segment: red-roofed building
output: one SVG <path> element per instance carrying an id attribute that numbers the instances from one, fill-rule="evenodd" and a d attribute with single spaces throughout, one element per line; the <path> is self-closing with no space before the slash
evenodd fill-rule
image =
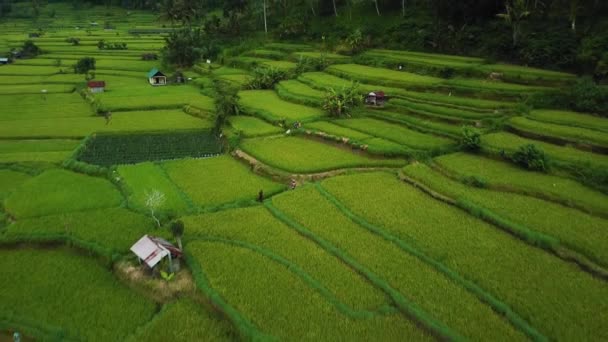
<path id="1" fill-rule="evenodd" d="M 97 93 L 104 92 L 105 90 L 105 85 L 106 87 L 105 81 L 89 81 L 87 84 L 87 85 L 89 89 L 92 93 Z"/>

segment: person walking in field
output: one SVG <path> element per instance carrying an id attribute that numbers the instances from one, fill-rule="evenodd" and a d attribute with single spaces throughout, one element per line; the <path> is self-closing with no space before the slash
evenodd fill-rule
<path id="1" fill-rule="evenodd" d="M 264 195 L 263 190 L 260 190 L 258 194 L 258 200 L 259 202 L 263 202 L 264 200 Z"/>
<path id="2" fill-rule="evenodd" d="M 292 177 L 290 184 L 290 189 L 293 190 L 296 188 L 297 184 L 295 179 L 293 178 Z"/>

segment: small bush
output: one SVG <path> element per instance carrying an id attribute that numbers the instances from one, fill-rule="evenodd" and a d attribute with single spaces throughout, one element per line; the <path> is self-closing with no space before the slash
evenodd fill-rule
<path id="1" fill-rule="evenodd" d="M 86 74 L 91 70 L 95 70 L 96 66 L 96 62 L 95 58 L 89 57 L 84 57 L 79 60 L 74 66 L 74 72 L 77 73 L 82 74 Z"/>
<path id="2" fill-rule="evenodd" d="M 480 150 L 481 140 L 481 134 L 475 129 L 471 127 L 465 126 L 462 129 L 462 134 L 460 143 L 463 149 L 468 151 L 472 151 L 472 152 Z"/>
<path id="3" fill-rule="evenodd" d="M 269 68 L 262 67 L 258 67 L 253 70 L 253 77 L 247 86 L 250 89 L 272 89 L 276 83 L 286 78 L 287 76 L 285 72 L 273 67 Z"/>
<path id="4" fill-rule="evenodd" d="M 66 42 L 73 45 L 74 46 L 76 46 L 80 44 L 80 38 L 70 37 L 65 39 Z"/>
<path id="5" fill-rule="evenodd" d="M 24 58 L 32 58 L 37 56 L 43 52 L 41 50 L 33 41 L 29 40 L 27 41 L 26 41 L 22 47 L 21 52 L 21 56 Z"/>
<path id="6" fill-rule="evenodd" d="M 529 170 L 545 172 L 549 170 L 549 160 L 547 156 L 542 149 L 533 144 L 529 144 L 520 147 L 512 156 L 511 159 L 517 164 Z"/>
<path id="7" fill-rule="evenodd" d="M 484 188 L 487 186 L 487 182 L 484 179 L 477 176 L 469 176 L 465 178 L 464 177 L 463 182 L 466 184 L 475 187 L 480 188 Z"/>

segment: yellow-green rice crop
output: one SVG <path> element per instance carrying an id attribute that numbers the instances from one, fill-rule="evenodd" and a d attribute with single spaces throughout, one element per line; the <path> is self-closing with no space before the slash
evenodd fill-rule
<path id="1" fill-rule="evenodd" d="M 119 253 L 123 254 L 128 252 L 130 247 L 146 233 L 153 232 L 155 227 L 153 222 L 150 218 L 122 208 L 111 208 L 109 209 L 91 210 L 22 219 L 7 227 L 4 238 L 16 240 L 31 241 L 39 240 L 43 242 L 47 239 L 52 240 L 70 239 L 74 238 L 88 244 L 95 244 L 106 250 L 108 254 Z"/>
<path id="2" fill-rule="evenodd" d="M 287 260 L 317 281 L 320 287 L 328 290 L 328 298 L 349 307 L 353 315 L 357 312 L 372 311 L 388 306 L 388 299 L 383 292 L 373 286 L 364 278 L 331 254 L 327 252 L 310 240 L 302 236 L 275 218 L 262 206 L 225 210 L 220 212 L 188 217 L 183 219 L 186 226 L 185 232 L 188 237 L 200 236 L 215 237 L 230 240 L 244 242 L 263 248 L 274 254 Z"/>
<path id="3" fill-rule="evenodd" d="M 128 190 L 128 200 L 129 204 L 141 210 L 146 210 L 146 197 L 154 191 L 160 191 L 165 197 L 165 201 L 158 209 L 162 211 L 169 211 L 175 214 L 180 214 L 189 211 L 190 199 L 178 189 L 168 177 L 163 169 L 159 165 L 149 162 L 132 165 L 122 165 L 118 167 L 118 173 L 121 180 L 126 186 Z"/>
<path id="4" fill-rule="evenodd" d="M 548 236 L 557 238 L 562 244 L 582 253 L 604 265 L 608 265 L 608 220 L 597 217 L 557 204 L 539 199 L 518 194 L 495 191 L 470 187 L 447 178 L 423 164 L 417 164 L 404 167 L 404 173 L 430 187 L 436 191 L 455 199 L 463 199 L 485 208 L 506 219 Z"/>
<path id="5" fill-rule="evenodd" d="M 473 339 L 492 339 L 507 336 L 511 339 L 523 339 L 500 315 L 493 313 L 491 309 L 470 293 L 448 279 L 429 266 L 392 243 L 356 224 L 345 216 L 313 187 L 305 187 L 292 192 L 284 193 L 273 198 L 272 202 L 289 216 L 295 219 L 321 239 L 328 241 L 368 269 L 434 317 L 466 337 Z M 475 321 L 480 324 L 471 325 L 470 321 Z"/>
<path id="6" fill-rule="evenodd" d="M 602 148 L 608 148 L 608 132 L 604 132 L 585 128 L 574 127 L 557 124 L 541 122 L 535 120 L 531 120 L 524 117 L 514 117 L 509 120 L 509 125 L 519 131 L 541 137 L 566 141 L 584 144 L 589 144 L 594 146 L 598 146 Z"/>
<path id="7" fill-rule="evenodd" d="M 267 164 L 289 172 L 306 173 L 311 173 L 325 171 L 340 168 L 371 167 L 378 166 L 394 167 L 405 164 L 405 160 L 397 159 L 386 159 L 374 158 L 348 151 L 337 146 L 303 138 L 297 137 L 289 137 L 285 138 L 262 138 L 246 140 L 242 142 L 241 147 L 244 151 L 252 155 L 261 161 Z"/>
<path id="8" fill-rule="evenodd" d="M 608 214 L 608 198 L 603 194 L 570 179 L 526 170 L 509 163 L 471 154 L 457 153 L 439 157 L 435 160 L 441 167 L 463 179 L 475 177 L 492 188 L 509 190 L 528 194 L 542 198 L 547 198 L 568 205 L 573 205 L 591 212 Z"/>
<path id="9" fill-rule="evenodd" d="M 274 91 L 270 90 L 250 90 L 239 92 L 239 102 L 244 110 L 269 121 L 279 121 L 283 120 L 296 121 L 305 121 L 321 117 L 326 114 L 320 109 L 292 103 L 280 99 Z"/>
<path id="10" fill-rule="evenodd" d="M 379 315 L 365 319 L 352 319 L 340 312 L 304 280 L 284 266 L 261 254 L 249 249 L 219 242 L 202 241 L 188 243 L 187 248 L 201 265 L 211 285 L 228 302 L 262 331 L 282 340 L 317 341 L 321 339 L 335 340 L 343 338 L 349 340 L 363 338 L 372 340 L 395 341 L 406 339 L 423 340 L 429 339 L 426 335 L 398 313 Z"/>
<path id="11" fill-rule="evenodd" d="M 356 214 L 402 238 L 483 288 L 505 302 L 549 338 L 559 339 L 578 338 L 605 339 L 608 333 L 601 328 L 606 320 L 607 303 L 603 300 L 608 294 L 608 289 L 602 281 L 540 249 L 528 245 L 514 237 L 469 215 L 462 211 L 432 198 L 411 186 L 399 181 L 394 175 L 383 173 L 369 173 L 336 177 L 323 181 L 323 186 Z M 577 298 L 567 301 L 563 298 Z"/>
<path id="12" fill-rule="evenodd" d="M 47 215 L 52 214 L 98 208 L 118 207 L 123 199 L 119 191 L 107 180 L 57 169 L 45 172 L 29 180 L 13 192 L 5 201 L 6 210 L 12 215 L 19 218 Z"/>
<path id="13" fill-rule="evenodd" d="M 416 149 L 435 149 L 448 147 L 453 144 L 452 140 L 418 132 L 396 124 L 388 123 L 384 121 L 368 118 L 363 118 L 359 119 L 352 119 L 336 120 L 335 123 L 353 129 L 369 134 L 373 136 L 383 138 Z"/>
<path id="14" fill-rule="evenodd" d="M 240 115 L 238 116 L 232 116 L 227 120 L 230 124 L 236 131 L 241 132 L 243 136 L 248 137 L 283 133 L 283 129 L 277 126 L 272 125 L 260 119 L 254 117 L 248 116 Z"/>
<path id="15" fill-rule="evenodd" d="M 134 335 L 130 337 L 127 341 L 133 342 L 140 341 L 162 340 L 185 341 L 231 341 L 235 339 L 231 330 L 230 323 L 226 320 L 219 317 L 216 313 L 207 311 L 199 304 L 190 299 L 180 299 L 173 303 L 166 304 L 159 313 L 156 314 L 152 320 L 145 325 L 140 327 Z"/>
<path id="16" fill-rule="evenodd" d="M 585 152 L 571 147 L 560 146 L 539 141 L 525 138 L 512 134 L 504 132 L 500 132 L 482 136 L 482 147 L 490 150 L 494 152 L 502 151 L 513 152 L 522 145 L 533 144 L 539 147 L 553 159 L 564 162 L 574 164 L 587 164 L 600 167 L 608 167 L 608 156 L 589 152 Z"/>
<path id="17" fill-rule="evenodd" d="M 3 275 L 0 279 L 0 313 L 23 317 L 40 325 L 59 327 L 65 334 L 62 340 L 114 341 L 123 340 L 139 326 L 151 319 L 155 311 L 155 303 L 116 280 L 111 272 L 94 259 L 66 250 L 21 248 L 0 250 L 0 265 Z"/>
<path id="18" fill-rule="evenodd" d="M 554 110 L 535 110 L 530 113 L 529 118 L 535 120 L 543 122 L 559 124 L 576 127 L 586 128 L 599 131 L 608 132 L 608 121 L 604 118 L 589 114 Z"/>
<path id="19" fill-rule="evenodd" d="M 285 186 L 268 180 L 253 173 L 244 165 L 228 156 L 221 156 L 204 159 L 188 159 L 166 162 L 164 166 L 171 179 L 198 205 L 204 207 L 216 206 L 239 201 L 252 201 L 256 199 L 259 191 L 263 190 L 267 196 L 282 190 Z"/>

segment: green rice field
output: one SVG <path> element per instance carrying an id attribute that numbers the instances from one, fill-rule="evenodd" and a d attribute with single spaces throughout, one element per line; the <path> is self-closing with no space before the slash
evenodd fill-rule
<path id="1" fill-rule="evenodd" d="M 256 3 L 211 3 L 191 21 L 180 21 L 181 1 L 147 11 L 159 1 L 127 1 L 98 5 L 75 1 L 0 1 L 0 57 L 16 56 L 0 70 L 0 341 L 12 341 L 15 332 L 28 341 L 608 341 L 608 120 L 601 99 L 583 100 L 607 88 L 600 81 L 597 87 L 572 72 L 589 73 L 603 37 L 587 38 L 592 19 L 580 4 L 576 34 L 572 33 L 562 4 L 539 4 L 522 24 L 521 40 L 506 60 L 479 54 L 486 51 L 471 47 L 469 56 L 432 52 L 465 50 L 451 41 L 486 39 L 475 23 L 450 27 L 441 12 L 429 17 L 436 25 L 415 16 L 439 4 L 342 3 L 333 4 L 272 2 Z M 551 70 L 513 64 L 518 59 L 543 57 L 558 48 L 571 49 L 582 65 L 568 70 L 556 61 Z M 179 43 L 201 58 L 176 64 L 167 60 L 176 48 L 165 47 L 171 36 L 192 34 L 201 27 L 203 44 Z M 571 36 L 568 44 L 543 48 L 535 20 L 546 15 L 548 28 L 555 18 L 559 11 L 564 30 L 550 34 Z M 487 50 L 511 49 L 511 26 L 495 17 L 496 41 Z M 361 103 L 340 93 L 354 85 L 361 100 L 380 90 L 387 96 L 382 104 Z M 74 66 L 83 57 L 94 57 L 96 68 L 88 75 L 75 73 Z M 32 58 L 15 55 L 28 39 L 42 51 Z M 167 85 L 151 85 L 147 73 L 155 67 L 167 77 Z M 146 253 L 132 247 L 144 237 L 153 238 Z M 126 44 L 126 49 L 99 48 L 99 41 Z M 87 80 L 106 82 L 102 93 L 88 88 Z M 532 144 L 544 157 L 518 150 Z M 425 51 L 397 50 L 399 46 L 424 47 Z M 458 5 L 445 3 L 446 12 Z M 542 163 L 544 171 L 531 170 Z"/>

